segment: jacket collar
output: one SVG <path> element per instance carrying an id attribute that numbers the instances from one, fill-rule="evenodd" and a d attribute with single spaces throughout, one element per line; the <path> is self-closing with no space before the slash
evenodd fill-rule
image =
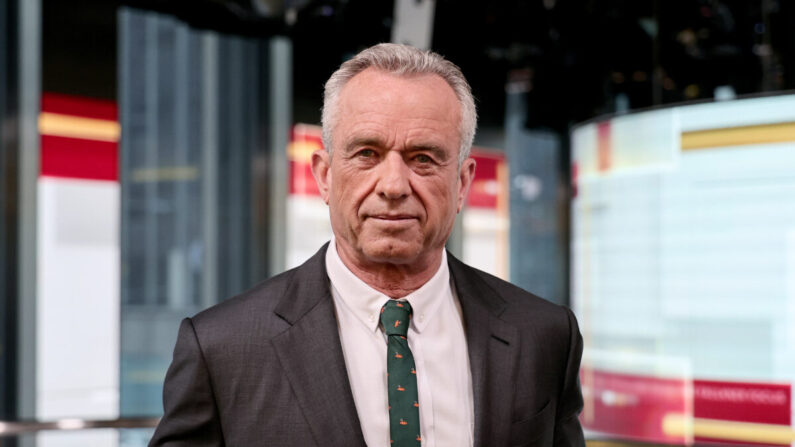
<path id="1" fill-rule="evenodd" d="M 274 311 L 292 326 L 272 340 L 279 361 L 293 389 L 318 445 L 365 446 L 345 365 L 325 261 L 326 244 L 313 257 L 292 272 L 288 287 Z M 507 308 L 507 304 L 483 278 L 481 273 L 463 263 L 448 253 L 448 264 L 462 309 L 470 360 L 475 412 L 475 447 L 507 444 L 511 421 L 512 401 L 504 397 L 514 388 L 518 356 L 518 330 L 500 318 Z"/>
<path id="2" fill-rule="evenodd" d="M 466 265 L 448 253 L 449 264 L 463 312 L 465 329 L 470 361 L 474 401 L 475 431 L 475 446 L 507 445 L 510 432 L 512 412 L 512 399 L 506 399 L 512 392 L 517 375 L 519 336 L 518 330 L 500 318 L 507 308 L 507 303 L 500 296 L 484 279 L 484 274 Z"/>
<path id="3" fill-rule="evenodd" d="M 292 326 L 272 340 L 277 357 L 294 392 L 300 407 L 309 425 L 317 445 L 340 445 L 366 447 L 347 375 L 328 278 L 325 267 L 326 244 L 304 264 L 291 272 L 288 286 L 274 312 Z"/>

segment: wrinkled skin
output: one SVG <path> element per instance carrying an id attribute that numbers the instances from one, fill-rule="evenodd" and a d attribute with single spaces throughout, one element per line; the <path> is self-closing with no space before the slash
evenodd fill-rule
<path id="1" fill-rule="evenodd" d="M 337 118 L 333 131 L 332 154 L 320 150 L 313 154 L 312 167 L 322 197 L 329 207 L 332 227 L 341 259 L 351 271 L 373 287 L 393 297 L 404 296 L 425 283 L 437 270 L 441 261 L 442 249 L 452 230 L 456 215 L 461 209 L 475 172 L 475 162 L 470 157 L 458 165 L 460 104 L 452 88 L 438 75 L 422 75 L 400 77 L 370 68 L 352 78 L 340 93 Z"/>

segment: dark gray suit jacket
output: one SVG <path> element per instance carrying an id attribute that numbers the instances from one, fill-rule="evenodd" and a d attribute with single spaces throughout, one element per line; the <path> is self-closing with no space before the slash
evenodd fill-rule
<path id="1" fill-rule="evenodd" d="M 326 245 L 303 265 L 268 280 L 252 289 L 182 322 L 164 390 L 164 415 L 149 446 L 365 446 L 346 371 L 325 262 Z M 448 254 L 449 266 L 463 312 L 473 382 L 476 446 L 585 446 L 578 417 L 583 405 L 578 376 L 583 342 L 570 310 L 550 303 L 508 283 L 466 265 Z"/>

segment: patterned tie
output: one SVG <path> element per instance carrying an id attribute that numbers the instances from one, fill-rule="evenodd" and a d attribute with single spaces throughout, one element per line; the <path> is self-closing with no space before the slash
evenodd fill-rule
<path id="1" fill-rule="evenodd" d="M 389 300 L 381 310 L 381 319 L 388 341 L 387 365 L 390 430 L 390 442 L 392 447 L 417 447 L 421 445 L 418 395 L 415 365 L 406 337 L 411 316 L 411 307 L 409 303 L 404 301 Z"/>

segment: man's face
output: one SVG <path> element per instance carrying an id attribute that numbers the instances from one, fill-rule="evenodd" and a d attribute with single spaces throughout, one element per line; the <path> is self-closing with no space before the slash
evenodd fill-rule
<path id="1" fill-rule="evenodd" d="M 340 92 L 337 108 L 337 120 L 333 129 L 333 152 L 318 151 L 313 156 L 313 170 L 323 198 L 330 207 L 331 224 L 342 256 L 362 267 L 378 264 L 427 264 L 437 259 L 452 229 L 457 212 L 461 209 L 474 173 L 474 160 L 468 159 L 458 168 L 460 104 L 453 90 L 441 77 L 434 75 L 399 77 L 371 68 L 353 77 Z"/>

